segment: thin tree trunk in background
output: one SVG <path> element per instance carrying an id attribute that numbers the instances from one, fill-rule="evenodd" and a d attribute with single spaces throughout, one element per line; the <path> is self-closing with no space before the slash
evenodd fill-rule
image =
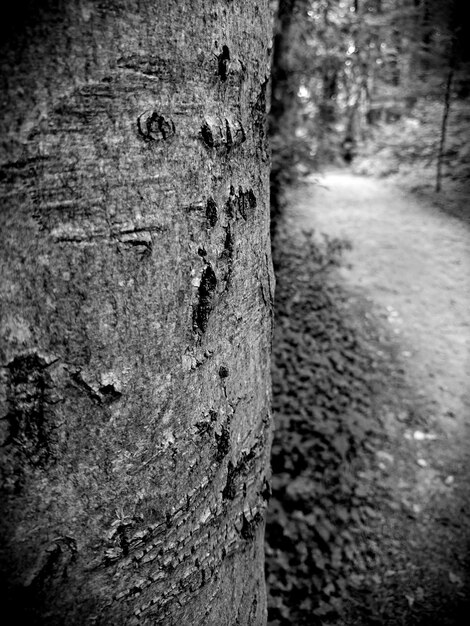
<path id="1" fill-rule="evenodd" d="M 184 3 L 174 0 L 117 0 L 34 3 L 20 0 L 1 41 L 2 115 L 0 119 L 1 248 L 1 311 L 2 455 L 0 466 L 2 513 L 0 518 L 3 621 L 11 614 L 14 623 L 78 626 L 262 625 L 266 622 L 263 543 L 270 440 L 269 373 L 272 279 L 269 244 L 268 157 L 265 116 L 271 33 L 267 2 L 207 0 Z"/>
<path id="2" fill-rule="evenodd" d="M 293 43 L 290 40 L 291 28 L 294 18 L 294 11 L 298 0 L 279 0 L 276 18 L 276 23 L 273 44 L 271 97 L 271 107 L 270 111 L 271 125 L 271 133 L 277 132 L 277 125 L 284 116 L 291 113 L 292 105 L 297 93 L 297 86 L 296 78 L 293 74 L 289 65 L 289 49 Z"/>
<path id="3" fill-rule="evenodd" d="M 275 238 L 277 226 L 282 210 L 282 197 L 285 172 L 286 168 L 292 167 L 292 163 L 286 163 L 284 158 L 276 158 L 278 150 L 282 150 L 295 137 L 297 113 L 297 94 L 299 86 L 298 72 L 292 71 L 291 62 L 291 50 L 294 44 L 292 33 L 292 28 L 294 21 L 294 12 L 299 0 L 279 0 L 274 29 L 271 81 L 271 103 L 269 115 L 269 133 L 273 150 L 273 161 L 270 180 L 271 198 L 271 238 Z"/>
<path id="4" fill-rule="evenodd" d="M 337 119 L 337 106 L 336 99 L 338 87 L 338 83 L 339 69 L 335 61 L 325 64 L 322 74 L 322 82 L 321 99 L 318 105 L 318 149 L 317 149 L 319 161 L 324 164 L 331 163 L 334 159 L 334 151 L 331 146 L 331 142 L 332 130 Z M 327 19 L 327 9 L 324 10 L 325 28 Z"/>
<path id="5" fill-rule="evenodd" d="M 453 69 L 451 68 L 448 73 L 446 84 L 444 100 L 444 107 L 441 125 L 441 129 L 439 147 L 437 159 L 436 184 L 436 192 L 441 192 L 442 170 L 445 147 L 445 144 L 447 128 L 447 124 L 450 108 L 451 93 L 452 89 Z"/>

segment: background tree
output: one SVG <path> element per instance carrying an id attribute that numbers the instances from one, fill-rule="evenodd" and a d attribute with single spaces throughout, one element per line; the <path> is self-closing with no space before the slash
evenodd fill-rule
<path id="1" fill-rule="evenodd" d="M 464 20 L 462 0 L 443 3 L 436 0 L 298 0 L 279 3 L 279 16 L 287 11 L 291 17 L 277 20 L 280 32 L 275 39 L 273 98 L 271 129 L 273 137 L 273 160 L 272 187 L 274 199 L 281 196 L 278 188 L 293 182 L 299 174 L 319 170 L 325 165 L 341 163 L 346 142 L 354 154 L 373 155 L 370 166 L 364 165 L 363 169 L 379 173 L 399 170 L 402 164 L 409 171 L 416 171 L 419 180 L 424 180 L 421 170 L 432 171 L 428 186 L 433 185 L 436 169 L 438 182 L 443 175 L 464 179 L 470 171 L 464 138 L 468 136 L 467 103 L 469 93 L 470 59 L 468 29 Z M 283 80 L 276 82 L 280 67 Z"/>
<path id="2" fill-rule="evenodd" d="M 99 2 L 16 2 L 16 12 L 2 32 L 1 211 L 2 297 L 2 481 L 1 552 L 3 611 L 28 624 L 215 624 L 265 624 L 263 533 L 270 432 L 269 403 L 269 362 L 272 283 L 268 231 L 268 163 L 265 127 L 266 90 L 269 68 L 270 25 L 267 2 L 106 0 Z"/>
<path id="3" fill-rule="evenodd" d="M 284 200 L 283 196 L 285 188 L 296 180 L 299 174 L 298 166 L 309 159 L 310 145 L 306 143 L 302 135 L 302 110 L 299 93 L 302 77 L 301 49 L 306 46 L 305 38 L 308 32 L 303 24 L 309 4 L 308 0 L 280 0 L 273 3 L 274 25 L 269 122 L 270 143 L 272 151 L 272 160 L 270 181 L 271 195 L 271 237 L 275 237 L 278 221 L 280 217 Z"/>

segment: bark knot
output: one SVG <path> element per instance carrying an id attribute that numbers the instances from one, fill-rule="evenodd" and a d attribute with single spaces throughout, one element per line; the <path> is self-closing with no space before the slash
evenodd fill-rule
<path id="1" fill-rule="evenodd" d="M 147 110 L 137 118 L 137 122 L 139 134 L 147 141 L 165 141 L 172 138 L 175 133 L 175 126 L 172 120 L 163 116 L 163 115 L 154 110 Z"/>

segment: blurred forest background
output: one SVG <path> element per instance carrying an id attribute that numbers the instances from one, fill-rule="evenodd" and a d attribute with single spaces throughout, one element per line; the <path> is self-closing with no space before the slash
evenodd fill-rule
<path id="1" fill-rule="evenodd" d="M 328 165 L 349 162 L 357 172 L 376 175 L 401 175 L 406 185 L 416 190 L 441 189 L 445 178 L 447 188 L 461 191 L 470 173 L 470 149 L 468 131 L 470 116 L 470 27 L 465 18 L 465 1 L 460 0 L 279 0 L 275 27 L 271 119 L 271 135 L 273 150 L 272 188 L 274 212 L 279 208 L 281 190 L 294 181 Z"/>
<path id="2" fill-rule="evenodd" d="M 272 497 L 266 533 L 266 567 L 270 626 L 438 626 L 466 625 L 470 608 L 470 537 L 467 529 L 470 512 L 468 438 L 458 434 L 450 441 L 437 414 L 447 409 L 433 402 L 425 386 L 411 384 L 408 375 L 411 349 L 399 345 L 389 326 L 399 314 L 391 308 L 379 315 L 363 295 L 349 291 L 337 276 L 352 242 L 315 232 L 304 232 L 291 207 L 302 204 L 314 213 L 323 209 L 313 190 L 321 188 L 323 171 L 340 170 L 393 183 L 412 198 L 439 208 L 466 223 L 470 217 L 470 25 L 465 19 L 465 0 L 280 0 L 271 4 L 275 15 L 270 130 L 272 149 L 271 193 L 273 257 L 276 274 L 276 291 L 273 372 L 275 434 L 272 457 Z M 438 470 L 425 469 L 423 446 L 439 440 L 444 442 L 432 461 Z"/>

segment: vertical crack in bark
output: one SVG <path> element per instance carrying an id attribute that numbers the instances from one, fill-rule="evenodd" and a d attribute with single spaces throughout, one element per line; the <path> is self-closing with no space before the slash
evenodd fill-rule
<path id="1" fill-rule="evenodd" d="M 230 450 L 230 431 L 227 426 L 223 426 L 220 435 L 215 433 L 216 444 L 217 448 L 215 458 L 216 462 L 220 463 L 228 453 Z"/>
<path id="2" fill-rule="evenodd" d="M 206 208 L 206 217 L 209 224 L 212 228 L 216 225 L 218 218 L 218 213 L 217 206 L 213 198 L 209 197 L 207 201 Z"/>
<path id="3" fill-rule="evenodd" d="M 225 82 L 227 80 L 230 64 L 230 53 L 229 49 L 227 45 L 223 45 L 221 54 L 217 56 L 218 62 L 218 74 L 221 80 L 221 81 Z"/>
<path id="4" fill-rule="evenodd" d="M 214 147 L 214 139 L 212 131 L 208 123 L 204 122 L 200 130 L 200 135 L 203 142 L 210 150 Z"/>
<path id="5" fill-rule="evenodd" d="M 198 291 L 198 301 L 194 309 L 193 316 L 193 328 L 197 333 L 201 334 L 206 331 L 210 314 L 213 307 L 213 303 L 217 282 L 216 276 L 211 266 L 207 265 L 204 269 Z"/>

